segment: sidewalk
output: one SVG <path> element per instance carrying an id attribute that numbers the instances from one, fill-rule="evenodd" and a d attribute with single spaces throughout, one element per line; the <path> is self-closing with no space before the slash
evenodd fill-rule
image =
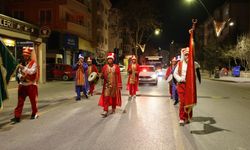
<path id="1" fill-rule="evenodd" d="M 217 81 L 229 82 L 242 83 L 250 83 L 250 78 L 244 77 L 236 77 L 228 76 L 224 76 L 219 78 L 214 78 L 214 77 L 209 79 Z"/>
<path id="2" fill-rule="evenodd" d="M 239 77 L 235 77 L 228 75 L 230 76 L 220 76 L 220 78 L 214 78 L 214 73 L 210 78 L 208 72 L 202 72 L 201 75 L 202 79 L 208 79 L 216 81 L 228 82 L 241 83 L 250 83 L 250 73 L 247 73 L 241 72 L 241 76 Z"/>

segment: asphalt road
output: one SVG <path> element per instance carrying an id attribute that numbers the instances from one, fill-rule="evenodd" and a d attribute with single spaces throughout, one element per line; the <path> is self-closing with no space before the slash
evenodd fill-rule
<path id="1" fill-rule="evenodd" d="M 3 122 L 0 126 L 0 144 L 1 150 L 67 150 L 144 150 L 180 150 L 185 149 L 196 150 L 245 150 L 249 149 L 250 133 L 249 119 L 250 109 L 250 84 L 246 83 L 234 83 L 203 80 L 202 85 L 197 85 L 198 93 L 198 103 L 194 110 L 194 115 L 193 122 L 183 127 L 178 126 L 178 106 L 173 106 L 173 102 L 169 99 L 167 83 L 163 80 L 159 80 L 158 86 L 148 85 L 141 85 L 136 100 L 128 101 L 127 91 L 125 89 L 125 78 L 122 94 L 123 103 L 122 107 L 117 109 L 115 114 L 110 115 L 106 118 L 101 117 L 102 108 L 97 106 L 98 100 L 100 96 L 100 87 L 97 88 L 96 95 L 78 102 L 74 100 L 73 82 L 64 82 L 51 84 L 49 88 L 40 88 L 41 93 L 39 106 L 40 116 L 37 120 L 29 120 L 30 110 L 27 102 L 21 123 L 14 125 L 10 125 L 7 121 L 5 124 L 6 117 L 1 117 Z M 10 117 L 10 111 L 0 114 Z M 6 109 L 13 109 L 13 107 L 9 102 Z M 14 98 L 14 89 L 12 92 Z"/>

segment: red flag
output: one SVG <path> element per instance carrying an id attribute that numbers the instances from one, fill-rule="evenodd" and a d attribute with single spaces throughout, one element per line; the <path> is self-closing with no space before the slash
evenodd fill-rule
<path id="1" fill-rule="evenodd" d="M 196 83 L 195 71 L 194 58 L 194 47 L 193 32 L 194 28 L 193 27 L 190 31 L 190 36 L 189 51 L 187 67 L 186 80 L 186 85 L 185 98 L 185 102 L 184 107 L 186 112 L 190 112 L 191 111 L 193 106 L 197 103 Z"/>

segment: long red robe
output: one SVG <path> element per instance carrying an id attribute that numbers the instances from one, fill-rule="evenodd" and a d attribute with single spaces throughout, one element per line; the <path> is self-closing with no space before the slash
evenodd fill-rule
<path id="1" fill-rule="evenodd" d="M 114 64 L 113 64 L 115 68 L 115 73 L 116 77 L 115 77 L 117 80 L 117 86 L 118 88 L 116 90 L 116 96 L 114 97 L 116 101 L 116 106 L 121 106 L 122 103 L 121 98 L 121 93 L 120 89 L 122 88 L 122 83 L 120 69 L 118 65 Z M 102 75 L 104 79 L 104 81 L 103 88 L 101 96 L 99 100 L 99 104 L 97 105 L 104 107 L 104 93 L 107 82 L 108 74 L 108 64 L 106 64 L 102 69 Z M 112 106 L 112 97 L 109 97 L 109 106 Z"/>
<path id="2" fill-rule="evenodd" d="M 135 81 L 136 89 L 134 90 L 138 91 L 139 77 L 139 64 L 136 64 L 136 66 L 135 70 L 137 73 L 135 75 Z M 130 90 L 130 79 L 132 75 L 132 73 L 129 73 L 127 84 L 127 88 L 125 89 Z M 129 72 L 129 70 L 132 70 L 132 65 L 131 63 L 128 67 L 127 71 Z"/>
<path id="3" fill-rule="evenodd" d="M 89 66 L 88 67 L 88 76 L 93 72 L 94 72 L 98 73 L 98 71 L 97 67 L 93 64 Z M 95 88 L 95 84 L 97 84 L 93 82 L 89 82 L 90 87 L 89 91 L 90 95 L 91 93 L 92 95 Z"/>

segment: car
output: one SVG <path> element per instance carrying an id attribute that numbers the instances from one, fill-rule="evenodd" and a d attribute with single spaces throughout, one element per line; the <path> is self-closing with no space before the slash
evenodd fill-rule
<path id="1" fill-rule="evenodd" d="M 120 72 L 126 71 L 125 70 L 125 66 L 120 64 L 119 63 Z"/>
<path id="2" fill-rule="evenodd" d="M 56 79 L 57 80 L 61 80 L 65 81 L 72 80 L 75 76 L 75 72 L 72 67 L 71 65 L 65 64 L 47 64 L 46 67 L 46 76 L 48 80 L 52 80 Z"/>
<path id="3" fill-rule="evenodd" d="M 139 79 L 139 84 L 148 83 L 156 85 L 158 84 L 158 76 L 156 71 L 155 66 L 151 65 L 142 65 L 140 66 Z"/>

